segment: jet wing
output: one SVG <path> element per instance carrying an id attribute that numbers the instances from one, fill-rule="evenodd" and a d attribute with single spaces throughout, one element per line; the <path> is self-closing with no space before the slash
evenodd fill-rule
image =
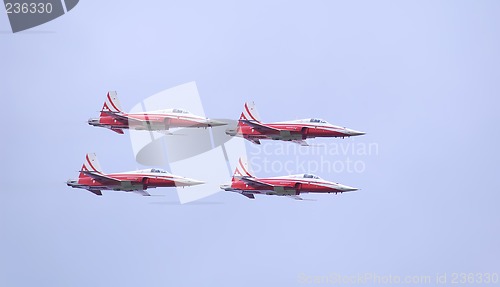
<path id="1" fill-rule="evenodd" d="M 241 119 L 240 121 L 248 125 L 257 130 L 265 132 L 267 131 L 267 132 L 271 131 L 274 132 L 278 132 L 282 131 L 282 129 L 278 129 L 266 126 L 266 125 L 261 124 L 254 121 L 245 120 Z"/>
<path id="2" fill-rule="evenodd" d="M 130 124 L 131 122 L 135 122 L 138 124 L 144 124 L 149 122 L 150 121 L 133 118 L 123 115 L 119 113 L 108 111 L 102 111 L 102 112 L 107 114 L 118 120 L 122 121 L 123 122 L 127 122 Z"/>
<path id="3" fill-rule="evenodd" d="M 99 173 L 83 170 L 79 172 L 81 172 L 101 182 L 104 182 L 119 183 L 123 181 L 104 175 Z"/>
<path id="4" fill-rule="evenodd" d="M 253 178 L 247 177 L 241 177 L 241 180 L 250 185 L 255 186 L 262 186 L 270 188 L 274 188 L 276 186 L 257 180 Z"/>

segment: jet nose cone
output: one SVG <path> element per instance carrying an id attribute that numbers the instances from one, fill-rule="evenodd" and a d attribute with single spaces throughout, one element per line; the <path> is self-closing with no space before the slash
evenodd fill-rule
<path id="1" fill-rule="evenodd" d="M 340 185 L 340 189 L 345 192 L 351 191 L 355 191 L 359 189 L 357 188 L 345 185 Z"/>
<path id="2" fill-rule="evenodd" d="M 349 137 L 350 136 L 357 136 L 364 135 L 367 133 L 363 132 L 350 129 L 345 129 L 345 130 Z"/>
<path id="3" fill-rule="evenodd" d="M 204 184 L 205 182 L 193 179 L 186 178 L 184 181 L 185 184 L 189 186 L 200 185 L 200 184 Z"/>
<path id="4" fill-rule="evenodd" d="M 227 123 L 222 121 L 215 120 L 209 119 L 207 119 L 207 123 L 210 127 L 221 126 L 227 125 Z"/>

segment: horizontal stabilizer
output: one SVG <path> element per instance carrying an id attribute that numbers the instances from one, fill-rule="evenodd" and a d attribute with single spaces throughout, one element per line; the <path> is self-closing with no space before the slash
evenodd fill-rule
<path id="1" fill-rule="evenodd" d="M 124 134 L 124 133 L 123 129 L 110 128 L 110 130 L 111 130 L 119 134 Z"/>
<path id="2" fill-rule="evenodd" d="M 242 195 L 250 199 L 255 199 L 255 198 L 254 194 L 245 192 L 241 193 Z"/>
<path id="3" fill-rule="evenodd" d="M 102 196 L 102 194 L 101 190 L 88 190 L 91 192 L 95 194 L 95 195 Z"/>

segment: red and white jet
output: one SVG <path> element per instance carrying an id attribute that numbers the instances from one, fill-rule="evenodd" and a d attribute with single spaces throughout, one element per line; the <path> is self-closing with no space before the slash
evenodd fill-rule
<path id="1" fill-rule="evenodd" d="M 86 189 L 97 195 L 102 195 L 102 190 L 112 190 L 119 191 L 134 192 L 144 196 L 151 196 L 145 189 L 160 187 L 191 186 L 205 183 L 204 182 L 184 177 L 173 175 L 161 169 L 148 169 L 126 172 L 107 174 L 103 173 L 96 156 L 93 152 L 86 155 L 85 161 L 80 171 L 79 179 L 71 179 L 67 181 L 67 185 L 76 188 Z"/>
<path id="2" fill-rule="evenodd" d="M 120 134 L 124 133 L 123 129 L 148 130 L 169 130 L 170 128 L 191 127 L 202 127 L 204 128 L 216 126 L 226 125 L 227 123 L 206 118 L 201 116 L 195 115 L 185 110 L 176 108 L 172 109 L 168 109 L 139 113 L 126 113 L 122 111 L 116 92 L 108 92 L 102 109 L 100 113 L 100 117 L 96 119 L 89 119 L 87 124 L 94 126 L 107 128 Z"/>
<path id="3" fill-rule="evenodd" d="M 336 126 L 320 119 L 312 118 L 272 123 L 262 123 L 253 102 L 246 102 L 238 123 L 236 129 L 227 129 L 226 134 L 233 136 L 240 136 L 256 144 L 260 144 L 260 139 L 270 139 L 274 140 L 291 141 L 306 146 L 308 145 L 305 140 L 309 138 L 322 137 L 346 137 L 364 135 L 364 132 L 357 131 L 343 127 Z"/>
<path id="4" fill-rule="evenodd" d="M 220 188 L 224 190 L 239 193 L 253 200 L 255 194 L 259 194 L 283 196 L 287 196 L 299 200 L 303 200 L 299 195 L 303 193 L 340 193 L 359 190 L 356 188 L 324 180 L 317 176 L 310 174 L 302 174 L 264 178 L 255 178 L 249 171 L 249 167 L 246 159 L 240 157 L 232 179 L 231 183 L 221 185 Z"/>

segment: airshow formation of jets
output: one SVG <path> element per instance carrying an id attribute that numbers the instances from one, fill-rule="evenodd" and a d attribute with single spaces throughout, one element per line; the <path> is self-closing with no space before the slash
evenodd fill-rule
<path id="1" fill-rule="evenodd" d="M 291 141 L 304 146 L 308 145 L 305 139 L 319 137 L 347 137 L 363 135 L 363 132 L 333 125 L 321 119 L 307 119 L 270 123 L 262 123 L 253 103 L 246 102 L 235 129 L 226 129 L 226 135 L 241 137 L 255 144 L 261 144 L 261 140 L 271 139 L 272 140 Z M 199 185 L 205 182 L 172 174 L 166 171 L 154 168 L 127 172 L 105 174 L 102 170 L 95 154 L 88 152 L 78 178 L 67 180 L 67 185 L 76 188 L 86 189 L 97 195 L 102 195 L 102 190 L 109 190 L 133 192 L 146 196 L 151 195 L 145 190 L 149 188 Z M 227 123 L 195 115 L 185 110 L 176 108 L 138 113 L 126 113 L 122 111 L 116 92 L 108 92 L 99 118 L 89 120 L 88 125 L 107 128 L 122 135 L 125 129 L 167 131 L 172 128 L 206 128 L 227 125 Z M 285 196 L 301 200 L 300 193 L 340 193 L 358 190 L 356 188 L 325 180 L 311 174 L 302 174 L 263 178 L 258 178 L 251 174 L 246 158 L 240 157 L 231 182 L 220 186 L 222 190 L 238 193 L 254 200 L 254 194 L 259 194 Z"/>

